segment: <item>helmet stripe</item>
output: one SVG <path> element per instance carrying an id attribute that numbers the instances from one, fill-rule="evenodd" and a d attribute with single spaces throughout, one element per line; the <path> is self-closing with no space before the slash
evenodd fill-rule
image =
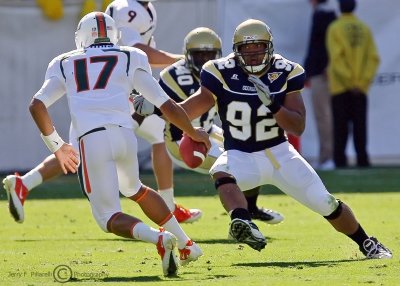
<path id="1" fill-rule="evenodd" d="M 96 14 L 95 18 L 96 17 L 98 32 L 98 38 L 106 38 L 107 36 L 106 21 L 104 16 L 103 13 L 99 13 L 101 12 L 97 13 Z"/>

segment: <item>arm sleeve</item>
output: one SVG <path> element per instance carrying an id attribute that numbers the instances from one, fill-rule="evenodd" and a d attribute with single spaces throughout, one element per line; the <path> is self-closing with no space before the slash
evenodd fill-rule
<path id="1" fill-rule="evenodd" d="M 129 46 L 133 46 L 137 44 L 142 42 L 142 40 L 140 34 L 136 31 L 127 27 L 122 27 L 119 29 L 121 33 L 120 45 Z"/>
<path id="2" fill-rule="evenodd" d="M 45 80 L 42 86 L 38 92 L 34 96 L 34 98 L 38 99 L 45 104 L 46 108 L 50 106 L 66 94 L 66 90 L 64 82 L 60 78 L 57 74 L 58 65 L 58 61 L 53 60 L 49 65 L 45 76 Z"/>
<path id="3" fill-rule="evenodd" d="M 134 71 L 133 82 L 136 90 L 140 92 L 143 96 L 158 108 L 163 104 L 169 99 L 168 95 L 163 91 L 153 76 L 148 72 L 142 69 L 138 69 Z"/>

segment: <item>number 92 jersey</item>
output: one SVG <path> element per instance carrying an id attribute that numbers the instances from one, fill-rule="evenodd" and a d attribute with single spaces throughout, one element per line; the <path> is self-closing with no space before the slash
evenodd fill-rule
<path id="1" fill-rule="evenodd" d="M 273 115 L 270 111 L 258 98 L 255 87 L 248 79 L 248 74 L 237 64 L 233 53 L 226 57 L 210 61 L 204 65 L 201 74 L 201 84 L 213 93 L 215 98 L 218 112 L 221 120 L 224 137 L 224 146 L 225 150 L 235 149 L 245 152 L 254 152 L 275 146 L 287 140 L 284 130 L 279 127 Z M 298 64 L 288 60 L 278 54 L 274 54 L 271 60 L 271 66 L 269 70 L 259 78 L 269 87 L 272 97 L 283 105 L 286 97 L 292 92 L 301 91 L 304 86 L 305 76 L 304 69 Z"/>

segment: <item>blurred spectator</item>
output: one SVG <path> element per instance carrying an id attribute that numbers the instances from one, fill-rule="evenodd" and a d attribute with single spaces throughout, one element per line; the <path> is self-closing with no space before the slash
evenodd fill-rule
<path id="1" fill-rule="evenodd" d="M 356 0 L 339 0 L 341 15 L 337 20 L 332 23 L 328 29 L 327 36 L 327 45 L 329 60 L 328 71 L 329 85 L 332 96 L 332 104 L 334 132 L 334 159 L 336 167 L 348 167 L 348 162 L 345 152 L 349 133 L 352 131 L 355 150 L 357 154 L 357 167 L 366 167 L 370 166 L 369 157 L 367 151 L 367 92 L 373 80 L 379 64 L 379 56 L 370 29 L 352 13 L 356 6 Z"/>
<path id="2" fill-rule="evenodd" d="M 334 9 L 330 7 L 327 0 L 310 0 L 313 10 L 312 22 L 307 53 L 304 66 L 307 74 L 307 81 L 310 86 L 313 106 L 319 142 L 319 154 L 318 163 L 315 169 L 322 170 L 334 169 L 334 164 L 332 159 L 333 153 L 333 129 L 331 105 L 331 97 L 328 86 L 328 82 L 326 72 L 328 61 L 327 51 L 325 42 L 326 40 L 326 32 L 329 25 L 336 19 L 336 15 Z"/>

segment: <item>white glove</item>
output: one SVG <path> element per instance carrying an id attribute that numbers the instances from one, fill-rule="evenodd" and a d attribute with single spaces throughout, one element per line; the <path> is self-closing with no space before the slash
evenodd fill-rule
<path id="1" fill-rule="evenodd" d="M 258 97 L 264 105 L 268 107 L 270 111 L 274 114 L 279 111 L 281 107 L 280 103 L 276 100 L 274 100 L 274 98 L 271 94 L 268 86 L 261 81 L 257 76 L 253 75 L 249 75 L 248 80 L 252 83 L 253 83 L 256 89 Z"/>
<path id="2" fill-rule="evenodd" d="M 135 112 L 143 116 L 146 116 L 154 114 L 155 108 L 153 104 L 151 103 L 141 95 L 136 95 L 133 99 L 133 104 Z"/>
<path id="3" fill-rule="evenodd" d="M 248 80 L 254 84 L 259 98 L 263 103 L 263 104 L 267 106 L 271 105 L 273 100 L 272 100 L 271 96 L 270 91 L 267 85 L 264 84 L 258 77 L 253 75 L 249 75 Z"/>

